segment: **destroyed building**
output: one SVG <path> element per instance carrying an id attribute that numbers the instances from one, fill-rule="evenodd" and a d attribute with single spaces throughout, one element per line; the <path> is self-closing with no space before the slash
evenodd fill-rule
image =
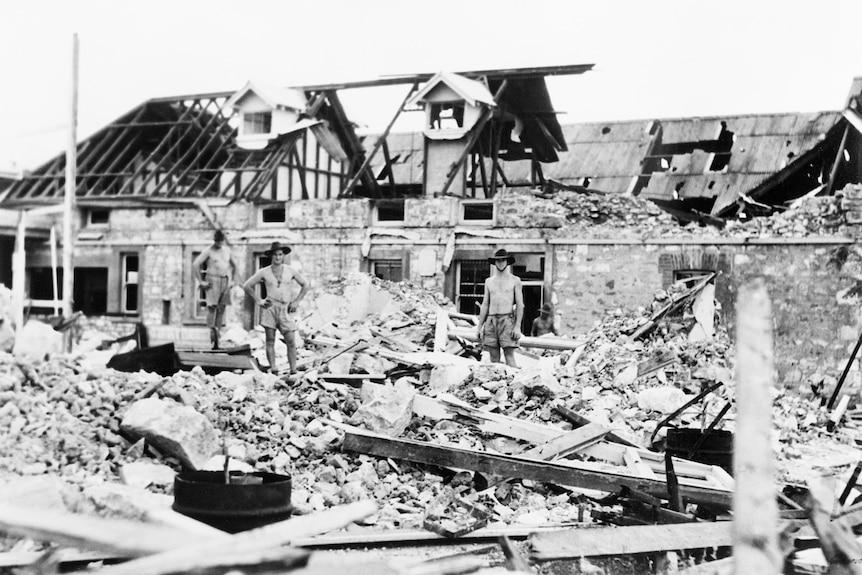
<path id="1" fill-rule="evenodd" d="M 410 279 L 451 299 L 461 313 L 476 314 L 488 268 L 486 257 L 500 246 L 515 254 L 514 272 L 523 279 L 527 326 L 544 302 L 554 303 L 561 334 L 582 335 L 608 313 L 640 305 L 677 280 L 706 272 L 720 272 L 714 284 L 723 319 L 732 329 L 737 288 L 754 276 L 767 276 L 775 307 L 777 368 L 782 381 L 795 385 L 825 365 L 840 369 L 860 330 L 855 293 L 862 265 L 856 204 L 862 166 L 860 80 L 854 81 L 844 110 L 807 114 L 773 114 L 559 125 L 544 77 L 589 72 L 591 64 L 560 67 L 423 74 L 344 84 L 275 88 L 251 82 L 238 91 L 148 100 L 79 143 L 75 194 L 73 302 L 86 324 L 120 336 L 143 323 L 153 344 L 170 341 L 191 347 L 206 347 L 205 302 L 192 274 L 192 261 L 211 241 L 213 229 L 223 229 L 245 278 L 266 262 L 264 251 L 273 239 L 292 244 L 291 263 L 315 284 L 359 270 L 390 280 Z M 15 289 L 27 314 L 56 314 L 62 285 L 55 229 L 60 229 L 66 163 L 62 154 L 10 185 L 0 207 L 17 213 L 16 225 L 5 225 L 0 243 L 0 279 Z M 406 98 L 393 115 L 417 109 L 426 117 L 423 133 L 389 133 L 360 138 L 338 95 L 341 90 L 403 84 Z M 258 320 L 252 300 L 242 297 L 228 311 L 228 321 L 250 329 Z"/>

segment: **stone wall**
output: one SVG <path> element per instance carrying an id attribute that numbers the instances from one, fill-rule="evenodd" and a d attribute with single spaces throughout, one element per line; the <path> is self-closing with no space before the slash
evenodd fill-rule
<path id="1" fill-rule="evenodd" d="M 855 285 L 861 267 L 855 262 L 836 264 L 836 254 L 847 250 L 846 244 L 839 242 L 832 244 L 811 241 L 788 244 L 777 239 L 776 243 L 686 244 L 576 244 L 556 246 L 553 285 L 559 302 L 557 309 L 563 333 L 585 333 L 605 314 L 615 309 L 631 310 L 651 303 L 655 292 L 668 286 L 673 281 L 674 271 L 695 270 L 713 270 L 721 272 L 716 281 L 716 298 L 720 305 L 720 317 L 733 339 L 736 322 L 735 303 L 740 287 L 758 277 L 765 277 L 771 297 L 775 330 L 775 363 L 782 383 L 792 386 L 804 383 L 805 378 L 825 370 L 836 377 L 840 375 L 862 329 L 862 315 L 856 298 L 846 296 Z"/>

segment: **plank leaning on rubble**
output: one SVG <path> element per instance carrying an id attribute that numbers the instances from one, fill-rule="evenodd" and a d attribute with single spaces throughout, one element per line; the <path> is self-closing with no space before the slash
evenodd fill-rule
<path id="1" fill-rule="evenodd" d="M 474 425 L 481 431 L 530 442 L 536 445 L 544 443 L 562 435 L 565 431 L 557 428 L 479 410 L 452 396 L 443 394 L 437 399 L 417 394 L 414 398 L 413 405 L 414 414 L 436 420 L 445 419 L 453 420 Z M 718 474 L 722 477 L 715 479 L 716 484 L 731 489 L 733 481 L 721 468 L 678 458 L 673 459 L 678 476 L 711 480 Z M 627 446 L 604 441 L 582 448 L 579 453 L 620 466 L 627 465 L 625 455 Z M 635 447 L 640 459 L 656 473 L 664 475 L 664 459 L 662 454 Z"/>
<path id="2" fill-rule="evenodd" d="M 389 457 L 421 463 L 466 469 L 496 476 L 527 479 L 578 488 L 592 489 L 607 492 L 614 492 L 624 485 L 660 497 L 666 496 L 666 484 L 660 480 L 632 476 L 623 469 L 612 471 L 601 469 L 599 465 L 569 460 L 561 460 L 551 463 L 537 461 L 533 459 L 444 446 L 430 443 L 394 438 L 370 432 L 366 430 L 330 421 L 329 424 L 345 432 L 343 449 L 384 457 Z M 698 503 L 708 503 L 730 507 L 732 491 L 725 488 L 688 478 L 681 478 L 680 487 L 683 496 L 690 501 Z"/>
<path id="3" fill-rule="evenodd" d="M 362 500 L 310 515 L 296 517 L 256 529 L 235 534 L 227 539 L 205 540 L 196 545 L 174 549 L 101 570 L 103 575 L 160 575 L 235 564 L 246 554 L 253 556 L 264 556 L 275 547 L 291 544 L 294 539 L 334 530 L 375 513 L 377 509 L 376 502 L 369 500 Z"/>

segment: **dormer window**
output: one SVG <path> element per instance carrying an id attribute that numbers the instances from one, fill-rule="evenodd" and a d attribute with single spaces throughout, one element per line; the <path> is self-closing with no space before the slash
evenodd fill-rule
<path id="1" fill-rule="evenodd" d="M 272 112 L 247 112 L 243 114 L 243 134 L 268 134 L 271 132 L 272 124 Z"/>

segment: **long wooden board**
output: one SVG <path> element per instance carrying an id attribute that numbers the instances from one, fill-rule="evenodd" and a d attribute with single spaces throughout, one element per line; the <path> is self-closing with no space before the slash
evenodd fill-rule
<path id="1" fill-rule="evenodd" d="M 565 486 L 609 492 L 616 492 L 624 485 L 660 498 L 667 498 L 667 485 L 661 480 L 626 475 L 625 468 L 618 472 L 600 470 L 584 463 L 566 460 L 550 463 L 517 456 L 508 456 L 389 437 L 347 425 L 331 423 L 345 431 L 344 449 L 382 457 L 388 457 L 420 463 L 471 470 L 500 477 L 527 479 Z M 711 486 L 685 478 L 680 478 L 680 493 L 690 501 L 697 503 L 708 503 L 727 507 L 731 506 L 732 490 Z"/>
<path id="2" fill-rule="evenodd" d="M 583 557 L 621 555 L 713 547 L 732 546 L 732 521 L 712 522 L 593 528 L 576 528 L 551 532 L 538 533 L 530 536 L 531 558 L 538 560 L 570 559 Z"/>

